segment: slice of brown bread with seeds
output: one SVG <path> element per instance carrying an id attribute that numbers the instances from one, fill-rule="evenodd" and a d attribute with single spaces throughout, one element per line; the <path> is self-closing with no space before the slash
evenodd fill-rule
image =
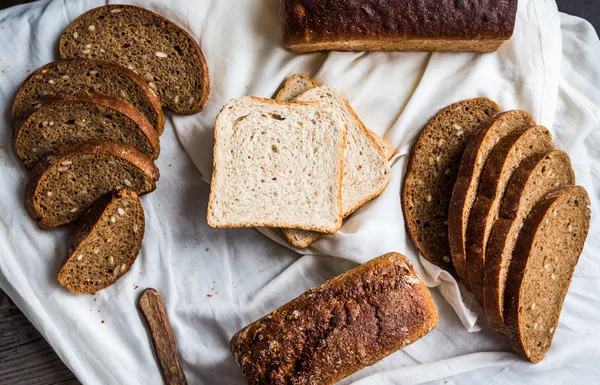
<path id="1" fill-rule="evenodd" d="M 58 282 L 74 293 L 93 293 L 111 285 L 128 272 L 135 261 L 141 249 L 145 228 L 145 220 L 144 211 L 138 196 L 135 192 L 124 189 L 109 193 L 95 201 L 89 212 L 77 222 L 69 241 L 66 260 L 58 274 Z"/>
<path id="2" fill-rule="evenodd" d="M 105 60 L 115 62 L 132 70 L 146 79 L 150 87 L 157 92 L 163 105 L 178 113 L 194 113 L 200 111 L 207 101 L 209 93 L 209 78 L 208 69 L 203 53 L 193 37 L 179 26 L 163 17 L 144 8 L 128 5 L 115 4 L 99 7 L 88 11 L 77 18 L 67 27 L 60 40 L 59 49 L 62 58 L 74 58 L 78 57 Z"/>
<path id="3" fill-rule="evenodd" d="M 550 132 L 543 126 L 535 126 L 530 128 L 514 132 L 499 141 L 488 158 L 480 179 L 478 195 L 472 209 L 468 225 L 466 249 L 467 255 L 467 268 L 470 288 L 483 305 L 483 285 L 486 247 L 492 228 L 498 217 L 506 189 L 513 174 L 524 159 L 535 154 L 544 154 L 554 149 L 554 146 Z"/>
<path id="4" fill-rule="evenodd" d="M 111 96 L 81 92 L 79 93 L 44 99 L 44 105 L 31 114 L 14 132 L 14 146 L 15 150 L 27 168 L 31 168 L 41 159 L 55 152 L 61 147 L 79 142 L 93 140 L 101 140 L 121 143 L 134 147 L 151 159 L 157 159 L 160 150 L 159 137 L 156 131 L 140 111 L 121 99 Z"/>
<path id="5" fill-rule="evenodd" d="M 141 195 L 154 191 L 159 177 L 159 170 L 151 160 L 132 147 L 114 142 L 89 141 L 62 148 L 59 152 L 40 161 L 32 171 L 31 177 L 25 188 L 25 206 L 30 216 L 43 228 L 54 227 L 75 221 L 85 213 L 92 203 L 105 194 L 112 191 L 127 188 Z"/>
<path id="6" fill-rule="evenodd" d="M 445 108 L 429 121 L 413 146 L 407 169 L 402 191 L 402 202 L 405 222 L 410 236 L 418 249 L 427 260 L 453 273 L 455 271 L 450 258 L 450 247 L 448 243 L 448 207 L 463 152 L 470 137 L 474 135 L 481 123 L 496 115 L 501 110 L 496 103 L 486 98 L 475 98 L 455 103 Z"/>
<path id="7" fill-rule="evenodd" d="M 523 161 L 512 177 L 505 192 L 498 219 L 493 226 L 486 249 L 484 275 L 484 304 L 487 317 L 492 327 L 500 333 L 506 334 L 503 315 L 505 284 L 510 264 L 519 233 L 526 218 L 535 204 L 544 196 L 552 190 L 575 183 L 575 177 L 568 154 L 561 151 L 553 151 L 546 154 L 539 154 L 531 156 Z"/>
<path id="8" fill-rule="evenodd" d="M 160 135 L 164 129 L 164 115 L 161 109 L 160 101 L 154 91 L 149 87 L 147 82 L 132 71 L 114 63 L 84 59 L 73 59 L 53 62 L 46 65 L 33 72 L 23 83 L 19 89 L 13 103 L 12 110 L 13 120 L 17 125 L 36 109 L 42 106 L 44 97 L 71 94 L 82 91 L 112 96 L 119 98 L 132 105 L 141 112 Z"/>
<path id="9" fill-rule="evenodd" d="M 504 137 L 516 130 L 536 125 L 533 118 L 527 111 L 516 110 L 505 112 L 486 122 L 469 141 L 460 162 L 460 166 L 450 201 L 448 212 L 448 236 L 452 258 L 458 276 L 463 283 L 469 288 L 466 248 L 466 237 L 468 224 L 471 211 L 477 196 L 481 174 L 488 158 L 496 144 Z"/>
<path id="10" fill-rule="evenodd" d="M 505 313 L 506 327 L 512 347 L 518 355 L 535 363 L 541 361 L 550 347 L 559 319 L 563 302 L 573 277 L 574 270 L 584 246 L 588 232 L 591 213 L 589 196 L 584 188 L 570 186 L 551 192 L 535 205 L 525 222 L 517 241 L 506 284 L 505 303 Z"/>

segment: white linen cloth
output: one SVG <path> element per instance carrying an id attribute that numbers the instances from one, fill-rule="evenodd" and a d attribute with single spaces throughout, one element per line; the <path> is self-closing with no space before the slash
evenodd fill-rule
<path id="1" fill-rule="evenodd" d="M 440 325 L 426 337 L 386 359 L 345 379 L 342 384 L 500 384 L 522 382 L 533 384 L 597 383 L 600 348 L 600 292 L 598 203 L 600 171 L 600 41 L 590 24 L 580 19 L 560 14 L 552 0 L 521 0 L 514 37 L 496 53 L 322 53 L 295 55 L 282 48 L 277 0 L 134 1 L 179 23 L 199 40 L 210 69 L 212 95 L 203 113 L 182 117 L 169 113 L 158 162 L 162 174 L 156 192 L 143 198 L 147 226 L 142 253 L 128 274 L 113 286 L 94 295 L 73 295 L 57 284 L 56 275 L 64 256 L 69 227 L 42 231 L 28 218 L 21 201 L 28 174 L 11 149 L 10 103 L 20 83 L 33 69 L 58 58 L 57 42 L 64 28 L 83 11 L 107 3 L 99 0 L 53 1 L 33 3 L 0 11 L 0 101 L 4 107 L 0 135 L 0 222 L 0 287 L 6 291 L 84 384 L 162 384 L 147 330 L 135 306 L 144 287 L 158 288 L 163 298 L 190 384 L 244 384 L 227 345 L 235 331 L 329 278 L 388 251 L 401 251 L 413 261 L 430 287 L 440 313 Z M 542 363 L 534 366 L 514 356 L 506 339 L 492 332 L 476 301 L 446 273 L 419 258 L 405 231 L 399 196 L 410 146 L 424 125 L 437 111 L 455 101 L 478 96 L 491 97 L 505 109 L 528 109 L 539 123 L 550 127 L 558 147 L 571 155 L 578 181 L 592 196 L 593 223 L 574 278 L 550 352 Z M 205 220 L 212 161 L 212 130 L 216 113 L 230 98 L 246 95 L 271 96 L 286 77 L 301 71 L 342 91 L 368 127 L 385 137 L 398 149 L 388 190 L 350 217 L 337 235 L 322 237 L 303 256 L 266 238 L 254 229 L 209 229 Z M 268 229 L 259 229 L 277 242 L 286 244 Z"/>

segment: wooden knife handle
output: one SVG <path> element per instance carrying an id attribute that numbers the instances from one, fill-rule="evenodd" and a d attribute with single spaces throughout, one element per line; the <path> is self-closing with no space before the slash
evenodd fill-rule
<path id="1" fill-rule="evenodd" d="M 138 303 L 140 309 L 146 318 L 149 325 L 157 357 L 162 371 L 163 377 L 167 385 L 187 385 L 187 381 L 181 365 L 180 357 L 174 341 L 171 328 L 165 312 L 163 304 L 160 295 L 156 289 L 148 288 L 142 295 Z"/>

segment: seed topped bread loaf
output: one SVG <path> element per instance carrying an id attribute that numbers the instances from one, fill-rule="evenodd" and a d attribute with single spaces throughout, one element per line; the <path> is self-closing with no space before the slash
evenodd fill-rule
<path id="1" fill-rule="evenodd" d="M 484 275 L 484 304 L 487 317 L 492 327 L 500 333 L 506 334 L 504 322 L 504 298 L 506 279 L 519 233 L 525 220 L 533 207 L 540 199 L 552 190 L 575 183 L 575 177 L 568 155 L 561 151 L 553 151 L 546 154 L 538 154 L 529 157 L 522 162 L 511 178 L 504 196 L 498 219 L 493 226 L 486 249 Z"/>
<path id="2" fill-rule="evenodd" d="M 30 216 L 43 228 L 53 227 L 72 222 L 82 216 L 95 200 L 111 191 L 127 188 L 141 195 L 153 191 L 159 178 L 159 171 L 152 161 L 134 148 L 122 144 L 110 142 L 92 142 L 79 143 L 64 149 L 40 161 L 34 168 L 25 189 L 25 206 Z"/>
<path id="3" fill-rule="evenodd" d="M 41 108 L 34 111 L 14 132 L 14 146 L 15 150 L 27 168 L 31 168 L 41 159 L 55 152 L 63 146 L 90 140 L 100 140 L 117 142 L 134 147 L 151 159 L 157 159 L 160 149 L 159 136 L 141 112 L 131 105 L 121 99 L 111 96 L 82 92 L 56 97 L 46 97 Z"/>
<path id="4" fill-rule="evenodd" d="M 93 293 L 111 285 L 128 272 L 139 254 L 145 229 L 145 220 L 143 208 L 136 193 L 128 190 L 119 190 L 105 195 L 94 202 L 89 212 L 78 221 L 72 234 L 69 243 L 66 260 L 58 275 L 58 282 L 74 293 Z"/>
<path id="5" fill-rule="evenodd" d="M 576 264 L 583 249 L 588 232 L 591 212 L 589 207 L 590 201 L 587 193 L 584 188 L 570 186 L 551 192 L 535 205 L 525 222 L 517 241 L 507 279 L 505 298 L 505 315 L 506 327 L 513 349 L 522 357 L 536 363 L 540 361 L 549 349 L 559 320 L 563 302 L 571 282 Z"/>
<path id="6" fill-rule="evenodd" d="M 244 377 L 250 385 L 269 384 L 309 384 L 330 385 L 420 339 L 437 325 L 438 315 L 435 305 L 428 290 L 406 257 L 397 253 L 388 253 L 328 281 L 316 288 L 310 290 L 266 316 L 242 329 L 231 340 L 231 349 Z"/>
<path id="7" fill-rule="evenodd" d="M 335 233 L 341 225 L 342 213 L 342 180 L 344 165 L 344 150 L 346 139 L 346 128 L 339 112 L 315 103 L 291 103 L 253 97 L 243 97 L 232 100 L 223 107 L 216 120 L 213 171 L 207 219 L 211 227 L 252 227 L 256 226 L 298 228 L 329 233 Z"/>
<path id="8" fill-rule="evenodd" d="M 33 72 L 22 84 L 15 97 L 12 108 L 12 117 L 17 125 L 36 109 L 41 106 L 45 97 L 76 93 L 83 91 L 112 96 L 121 99 L 130 104 L 141 112 L 160 135 L 164 129 L 164 117 L 158 97 L 143 79 L 132 71 L 113 63 L 95 60 L 79 59 L 52 62 Z"/>
<path id="9" fill-rule="evenodd" d="M 445 108 L 432 118 L 423 130 L 413 147 L 407 169 L 402 191 L 402 201 L 404 217 L 409 234 L 418 249 L 426 259 L 450 272 L 455 272 L 450 257 L 450 247 L 448 243 L 448 207 L 463 152 L 471 136 L 475 134 L 479 125 L 497 114 L 500 109 L 496 103 L 486 98 L 477 98 L 455 103 Z"/>
<path id="10" fill-rule="evenodd" d="M 60 39 L 59 48 L 62 59 L 79 57 L 112 61 L 130 69 L 144 78 L 152 89 L 158 92 L 162 105 L 180 113 L 192 113 L 200 111 L 207 101 L 209 90 L 209 80 L 208 69 L 202 51 L 192 36 L 174 23 L 159 15 L 143 8 L 129 5 L 114 4 L 100 7 L 90 10 L 80 16 L 69 25 Z"/>

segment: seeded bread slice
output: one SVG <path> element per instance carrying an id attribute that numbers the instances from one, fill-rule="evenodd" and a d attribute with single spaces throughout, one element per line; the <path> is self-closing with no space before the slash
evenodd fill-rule
<path id="1" fill-rule="evenodd" d="M 147 80 L 150 87 L 157 92 L 163 105 L 179 113 L 194 113 L 200 111 L 207 101 L 209 93 L 209 80 L 208 69 L 203 53 L 192 36 L 177 25 L 163 17 L 146 9 L 129 5 L 116 4 L 99 7 L 88 11 L 76 19 L 67 27 L 60 40 L 59 49 L 62 58 L 74 58 L 78 57 L 105 60 L 115 62 L 132 70 Z"/>
<path id="2" fill-rule="evenodd" d="M 506 284 L 505 303 L 505 315 L 507 332 L 512 346 L 518 355 L 535 363 L 541 361 L 550 347 L 559 319 L 563 302 L 571 282 L 576 264 L 583 249 L 588 232 L 591 212 L 589 207 L 590 201 L 587 193 L 584 188 L 570 186 L 551 192 L 535 205 L 525 222 L 517 241 Z"/>
<path id="3" fill-rule="evenodd" d="M 60 97 L 45 98 L 43 106 L 31 114 L 14 132 L 14 146 L 15 150 L 27 168 L 31 168 L 41 159 L 55 152 L 61 147 L 79 142 L 91 140 L 100 140 L 117 142 L 134 147 L 151 159 L 157 159 L 160 149 L 159 136 L 141 112 L 131 105 L 121 99 L 111 96 L 81 92 Z"/>
<path id="4" fill-rule="evenodd" d="M 141 195 L 151 192 L 156 188 L 156 183 L 159 178 L 159 170 L 150 159 L 132 147 L 117 143 L 90 141 L 76 144 L 62 149 L 57 153 L 42 160 L 32 170 L 31 177 L 25 188 L 25 206 L 30 216 L 43 228 L 50 228 L 72 222 L 82 216 L 92 203 L 105 194 L 112 191 L 127 188 Z"/>
<path id="5" fill-rule="evenodd" d="M 335 233 L 341 225 L 342 213 L 342 180 L 344 165 L 344 150 L 346 139 L 346 128 L 339 112 L 315 103 L 291 103 L 253 97 L 241 97 L 231 101 L 224 106 L 216 119 L 213 170 L 207 220 L 211 227 L 252 227 L 256 226 L 298 228 L 329 233 Z"/>
<path id="6" fill-rule="evenodd" d="M 143 208 L 136 193 L 128 190 L 120 190 L 116 192 L 111 192 L 100 198 L 93 204 L 90 211 L 78 221 L 72 234 L 69 243 L 66 260 L 58 274 L 58 282 L 74 293 L 93 293 L 111 285 L 128 272 L 139 254 L 145 229 L 145 220 Z"/>
<path id="7" fill-rule="evenodd" d="M 492 327 L 500 333 L 506 334 L 503 315 L 505 284 L 510 264 L 519 233 L 526 218 L 535 204 L 544 196 L 552 190 L 575 183 L 575 176 L 568 155 L 561 151 L 553 151 L 546 154 L 538 154 L 529 157 L 522 162 L 510 180 L 504 196 L 498 219 L 493 226 L 486 249 L 484 276 L 484 304 L 487 317 Z"/>
<path id="8" fill-rule="evenodd" d="M 466 249 L 466 237 L 470 214 L 476 199 L 479 186 L 480 177 L 487 160 L 496 144 L 504 137 L 514 131 L 536 125 L 529 112 L 518 110 L 503 113 L 483 124 L 469 141 L 462 157 L 459 170 L 453 190 L 448 211 L 448 236 L 452 258 L 458 276 L 465 285 L 469 287 L 469 282 Z"/>
<path id="9" fill-rule="evenodd" d="M 500 109 L 496 103 L 486 98 L 476 98 L 455 103 L 445 108 L 429 121 L 413 146 L 407 169 L 402 191 L 402 201 L 404 217 L 409 234 L 418 249 L 426 259 L 452 273 L 455 271 L 450 258 L 450 247 L 448 243 L 448 207 L 463 152 L 470 137 L 474 135 L 479 125 L 497 114 Z"/>
<path id="10" fill-rule="evenodd" d="M 119 98 L 130 104 L 141 112 L 160 135 L 164 129 L 164 115 L 161 109 L 160 101 L 155 93 L 142 78 L 130 70 L 114 63 L 84 59 L 73 59 L 53 62 L 46 65 L 33 72 L 23 83 L 19 89 L 13 103 L 12 110 L 13 121 L 18 125 L 22 121 L 30 114 L 41 106 L 45 97 L 76 93 L 81 91 L 107 95 Z"/>

